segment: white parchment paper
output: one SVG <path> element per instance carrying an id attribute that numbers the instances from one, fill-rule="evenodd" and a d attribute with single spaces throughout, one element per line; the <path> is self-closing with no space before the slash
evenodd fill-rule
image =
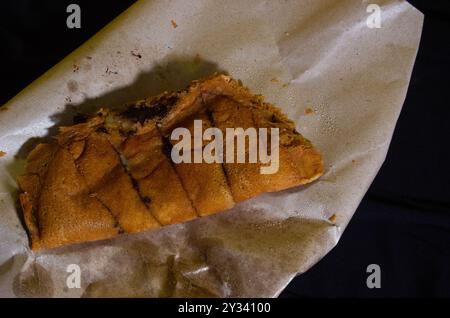
<path id="1" fill-rule="evenodd" d="M 420 39 L 423 15 L 404 1 L 312 0 L 282 1 L 180 1 L 140 1 L 2 107 L 0 113 L 0 150 L 6 153 L 0 160 L 0 295 L 5 297 L 44 296 L 76 297 L 109 296 L 179 296 L 276 297 L 294 276 L 307 270 L 334 247 L 385 158 L 394 128 L 405 97 Z M 284 110 L 297 124 L 299 131 L 312 141 L 323 154 L 326 162 L 326 173 L 319 181 L 307 186 L 262 196 L 240 204 L 230 211 L 194 221 L 140 234 L 125 235 L 112 240 L 71 246 L 35 254 L 29 250 L 27 236 L 20 219 L 15 178 L 22 171 L 25 156 L 33 146 L 55 134 L 58 126 L 68 124 L 76 111 L 91 112 L 103 106 L 113 106 L 162 92 L 167 89 L 176 89 L 215 71 L 225 71 Z M 381 28 L 369 28 L 366 22 L 371 13 L 367 11 L 368 4 L 376 2 L 381 10 Z M 69 264 L 77 264 L 81 270 L 81 288 L 67 288 Z"/>

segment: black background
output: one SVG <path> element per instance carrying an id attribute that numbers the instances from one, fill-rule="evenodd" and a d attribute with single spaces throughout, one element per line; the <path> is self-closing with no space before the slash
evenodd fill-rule
<path id="1" fill-rule="evenodd" d="M 336 248 L 308 272 L 298 277 L 286 288 L 280 297 L 379 297 L 450 296 L 450 153 L 449 149 L 450 125 L 450 8 L 448 0 L 409 1 L 425 14 L 424 27 L 419 51 L 407 97 L 394 134 L 387 159 Z M 0 2 L 0 106 L 89 38 L 134 2 L 129 0 L 85 1 L 14 0 Z M 67 29 L 66 24 L 66 8 L 69 3 L 79 3 L 82 9 L 82 29 Z M 370 289 L 366 288 L 367 266 L 372 263 L 379 264 L 382 272 L 381 289 Z"/>

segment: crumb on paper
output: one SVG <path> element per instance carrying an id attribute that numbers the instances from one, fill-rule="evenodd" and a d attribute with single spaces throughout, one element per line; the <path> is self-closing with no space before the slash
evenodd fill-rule
<path id="1" fill-rule="evenodd" d="M 118 50 L 117 52 L 116 50 L 116 54 L 120 55 L 121 53 L 122 52 Z"/>
<path id="2" fill-rule="evenodd" d="M 171 24 L 173 28 L 177 28 L 178 26 L 178 25 L 175 20 L 171 20 Z"/>
<path id="3" fill-rule="evenodd" d="M 335 223 L 336 219 L 336 215 L 334 214 L 332 214 L 328 219 L 330 222 Z"/>
<path id="4" fill-rule="evenodd" d="M 79 70 L 79 65 L 75 64 L 73 64 L 73 72 L 78 72 Z"/>
<path id="5" fill-rule="evenodd" d="M 0 158 L 6 155 L 7 153 L 3 151 L 0 150 Z"/>
<path id="6" fill-rule="evenodd" d="M 304 113 L 306 114 L 304 115 L 309 115 L 314 113 L 314 110 L 312 108 L 308 107 L 309 108 L 306 108 Z"/>
<path id="7" fill-rule="evenodd" d="M 131 55 L 140 59 L 142 58 L 142 55 L 139 53 L 135 51 L 131 51 Z"/>
<path id="8" fill-rule="evenodd" d="M 274 79 L 273 77 L 270 81 L 273 83 L 279 83 L 279 80 L 278 79 L 274 77 Z"/>
<path id="9" fill-rule="evenodd" d="M 289 36 L 291 34 L 288 32 L 284 32 L 285 36 Z"/>
<path id="10" fill-rule="evenodd" d="M 113 71 L 108 68 L 110 67 L 106 67 L 105 73 L 109 75 L 109 74 L 113 74 L 117 75 L 118 73 L 118 71 Z"/>
<path id="11" fill-rule="evenodd" d="M 350 162 L 355 163 L 356 163 L 356 160 L 354 159 Z"/>
<path id="12" fill-rule="evenodd" d="M 91 60 L 93 58 L 90 56 L 86 56 L 86 59 Z"/>
<path id="13" fill-rule="evenodd" d="M 289 86 L 289 83 L 286 83 L 282 85 L 282 88 L 285 88 Z"/>

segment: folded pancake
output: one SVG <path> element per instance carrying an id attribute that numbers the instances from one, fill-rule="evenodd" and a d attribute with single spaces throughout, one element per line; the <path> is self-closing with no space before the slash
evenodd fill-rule
<path id="1" fill-rule="evenodd" d="M 298 133 L 293 122 L 273 106 L 264 102 L 262 96 L 254 95 L 238 81 L 224 75 L 216 75 L 201 81 L 195 81 L 185 90 L 165 93 L 126 105 L 124 109 L 118 110 L 103 109 L 83 123 L 68 127 L 62 127 L 54 142 L 37 146 L 28 156 L 25 174 L 19 177 L 20 197 L 25 223 L 31 238 L 32 250 L 46 249 L 73 243 L 111 238 L 123 232 L 132 233 L 190 220 L 231 208 L 238 202 L 254 197 L 261 193 L 277 191 L 308 183 L 318 178 L 323 172 L 322 158 L 309 141 Z M 192 160 L 195 153 L 202 154 L 211 149 L 209 140 L 202 140 L 198 145 L 193 142 L 195 120 L 202 120 L 201 133 L 210 128 L 218 128 L 226 138 L 227 128 L 240 129 L 244 132 L 246 128 L 266 129 L 269 134 L 266 147 L 273 151 L 271 141 L 271 128 L 279 128 L 279 145 L 278 170 L 271 174 L 261 174 L 261 168 L 268 166 L 268 162 L 250 160 L 250 148 L 255 145 L 245 138 L 245 153 L 239 153 L 236 143 L 227 146 L 225 137 L 222 148 L 224 161 L 179 162 L 171 156 L 171 149 L 178 149 L 178 141 L 171 138 L 175 128 L 183 128 L 190 133 L 190 148 L 184 149 Z M 227 161 L 227 153 L 233 157 L 234 162 Z M 244 162 L 237 162 L 237 157 L 244 158 Z M 238 136 L 233 135 L 231 140 L 236 141 Z"/>

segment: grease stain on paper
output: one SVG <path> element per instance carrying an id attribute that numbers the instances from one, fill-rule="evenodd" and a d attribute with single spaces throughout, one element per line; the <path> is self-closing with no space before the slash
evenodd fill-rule
<path id="1" fill-rule="evenodd" d="M 28 298 L 33 297 L 52 297 L 54 293 L 54 287 L 53 282 L 49 273 L 43 266 L 38 264 L 34 262 L 26 269 L 15 276 L 13 284 L 13 291 L 16 296 Z"/>

